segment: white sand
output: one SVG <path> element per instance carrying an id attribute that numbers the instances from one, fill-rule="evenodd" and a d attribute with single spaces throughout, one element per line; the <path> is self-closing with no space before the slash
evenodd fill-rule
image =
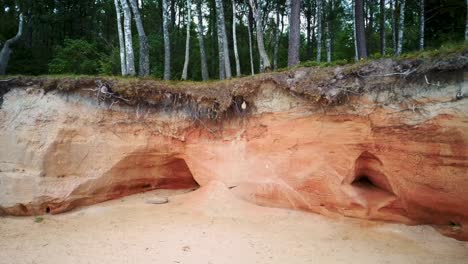
<path id="1" fill-rule="evenodd" d="M 236 199 L 222 186 L 214 184 L 188 194 L 171 197 L 168 204 L 157 205 L 144 202 L 156 196 L 174 195 L 174 192 L 161 190 L 132 196 L 80 209 L 61 215 L 45 216 L 42 223 L 34 223 L 34 217 L 17 218 L 13 217 L 0 217 L 0 263 L 113 263 L 205 263 L 218 264 L 267 263 L 271 264 L 316 263 L 468 263 L 468 243 L 444 237 L 428 226 L 411 227 L 397 224 L 379 223 L 347 218 L 333 219 L 309 213 L 280 209 L 258 207 Z"/>

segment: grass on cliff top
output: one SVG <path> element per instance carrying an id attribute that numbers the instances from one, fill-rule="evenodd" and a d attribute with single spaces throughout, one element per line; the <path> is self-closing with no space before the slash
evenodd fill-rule
<path id="1" fill-rule="evenodd" d="M 440 48 L 423 50 L 424 51 L 416 51 L 405 53 L 400 56 L 394 56 L 393 54 L 389 54 L 382 56 L 379 52 L 372 55 L 367 59 L 362 59 L 356 63 L 354 59 L 346 60 L 337 60 L 329 62 L 318 62 L 314 60 L 302 62 L 294 68 L 313 67 L 318 67 L 322 68 L 342 66 L 358 65 L 358 66 L 367 64 L 373 61 L 381 59 L 393 59 L 397 61 L 412 59 L 433 59 L 442 58 L 450 56 L 457 55 L 461 53 L 468 48 L 468 42 L 460 42 L 456 43 L 450 43 L 442 45 Z M 291 70 L 287 68 L 280 68 L 274 72 L 283 72 L 289 70 Z"/>
<path id="2" fill-rule="evenodd" d="M 451 43 L 443 45 L 439 48 L 405 53 L 398 57 L 391 54 L 384 56 L 378 54 L 374 54 L 368 59 L 363 59 L 357 62 L 353 60 L 338 60 L 330 62 L 323 62 L 309 61 L 301 62 L 298 66 L 291 68 L 281 68 L 271 72 L 272 73 L 279 72 L 277 73 L 285 72 L 302 68 L 317 67 L 321 68 L 338 67 L 336 66 L 350 67 L 354 69 L 365 65 L 379 59 L 392 59 L 399 61 L 414 59 L 437 59 L 450 57 L 459 55 L 468 49 L 468 42 L 462 42 L 458 43 Z M 201 83 L 205 84 L 225 82 L 228 83 L 233 80 L 244 78 L 253 78 L 249 75 L 245 75 L 241 77 L 234 77 L 230 80 L 226 80 L 222 81 L 214 79 L 205 82 L 189 80 L 185 81 L 179 80 L 171 80 L 167 81 L 152 77 L 140 77 L 136 76 L 132 77 L 128 76 L 108 75 L 86 75 L 64 74 L 55 74 L 53 75 L 42 75 L 36 76 L 37 78 L 58 79 L 67 79 L 74 80 L 90 78 L 94 79 L 98 77 L 116 80 L 120 83 L 124 84 L 136 81 L 142 81 L 146 80 L 151 81 L 157 81 L 162 84 L 176 88 L 178 87 L 195 86 Z M 8 79 L 21 77 L 21 75 L 5 75 L 7 76 L 0 77 L 0 79 Z M 264 74 L 255 74 L 253 77 L 262 75 Z"/>

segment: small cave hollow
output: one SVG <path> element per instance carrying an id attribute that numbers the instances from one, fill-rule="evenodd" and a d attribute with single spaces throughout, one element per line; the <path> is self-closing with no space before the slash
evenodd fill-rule
<path id="1" fill-rule="evenodd" d="M 356 177 L 354 181 L 353 180 L 352 185 L 359 186 L 366 188 L 378 188 L 369 178 L 367 175 L 361 175 L 357 177 Z"/>
<path id="2" fill-rule="evenodd" d="M 107 177 L 118 179 L 114 185 L 110 186 L 110 192 L 109 196 L 116 197 L 121 197 L 131 194 L 159 189 L 165 189 L 174 190 L 181 189 L 194 190 L 199 188 L 199 184 L 195 180 L 193 175 L 184 159 L 176 157 L 161 157 L 160 155 L 152 153 L 137 153 L 127 157 L 117 164 Z M 107 192 L 106 187 L 104 186 L 95 192 Z"/>
<path id="3" fill-rule="evenodd" d="M 365 151 L 356 159 L 354 169 L 354 174 L 351 183 L 351 185 L 365 189 L 374 189 L 393 194 L 392 188 L 384 172 L 383 173 L 384 168 L 383 163 L 376 156 L 369 152 Z"/>
<path id="4" fill-rule="evenodd" d="M 345 180 L 344 184 L 351 186 L 356 196 L 361 200 L 366 201 L 367 207 L 379 209 L 387 206 L 389 201 L 394 200 L 396 196 L 392 188 L 384 171 L 384 166 L 381 160 L 373 154 L 367 151 L 365 151 L 356 159 L 353 173 Z"/>
<path id="5" fill-rule="evenodd" d="M 242 116 L 250 112 L 251 110 L 251 103 L 247 102 L 243 96 L 234 96 L 233 98 L 232 96 L 232 101 L 227 113 L 233 116 Z"/>

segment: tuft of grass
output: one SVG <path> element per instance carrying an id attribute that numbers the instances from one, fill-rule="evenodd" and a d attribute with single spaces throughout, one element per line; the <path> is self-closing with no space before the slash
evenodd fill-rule
<path id="1" fill-rule="evenodd" d="M 39 223 L 43 222 L 44 218 L 39 216 L 36 216 L 34 220 L 35 223 Z"/>
<path id="2" fill-rule="evenodd" d="M 468 49 L 468 42 L 459 42 L 457 43 L 448 43 L 443 45 L 439 48 L 433 49 L 427 49 L 427 50 L 411 52 L 402 54 L 401 56 L 397 57 L 397 59 L 427 59 L 445 57 L 456 54 L 461 54 L 464 50 Z"/>

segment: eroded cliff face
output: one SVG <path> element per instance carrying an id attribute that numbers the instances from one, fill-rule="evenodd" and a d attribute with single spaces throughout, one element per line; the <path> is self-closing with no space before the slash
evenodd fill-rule
<path id="1" fill-rule="evenodd" d="M 467 82 L 463 80 L 463 72 L 458 71 L 437 84 L 420 82 L 397 86 L 388 81 L 389 89 L 369 90 L 358 95 L 347 94 L 346 102 L 341 104 L 321 104 L 285 90 L 273 82 L 259 81 L 255 92 L 248 97 L 233 96 L 234 113 L 228 118 L 213 120 L 195 118 L 183 111 L 171 112 L 155 110 L 149 106 L 121 106 L 106 102 L 98 103 L 95 98 L 82 92 L 44 91 L 42 84 L 27 83 L 22 87 L 10 86 L 0 110 L 0 214 L 27 215 L 64 212 L 74 208 L 157 188 L 196 188 L 215 180 L 225 183 L 237 197 L 260 205 L 292 208 L 334 216 L 341 215 L 369 219 L 433 225 L 443 233 L 459 239 L 468 240 L 468 100 L 461 95 L 468 93 Z"/>

